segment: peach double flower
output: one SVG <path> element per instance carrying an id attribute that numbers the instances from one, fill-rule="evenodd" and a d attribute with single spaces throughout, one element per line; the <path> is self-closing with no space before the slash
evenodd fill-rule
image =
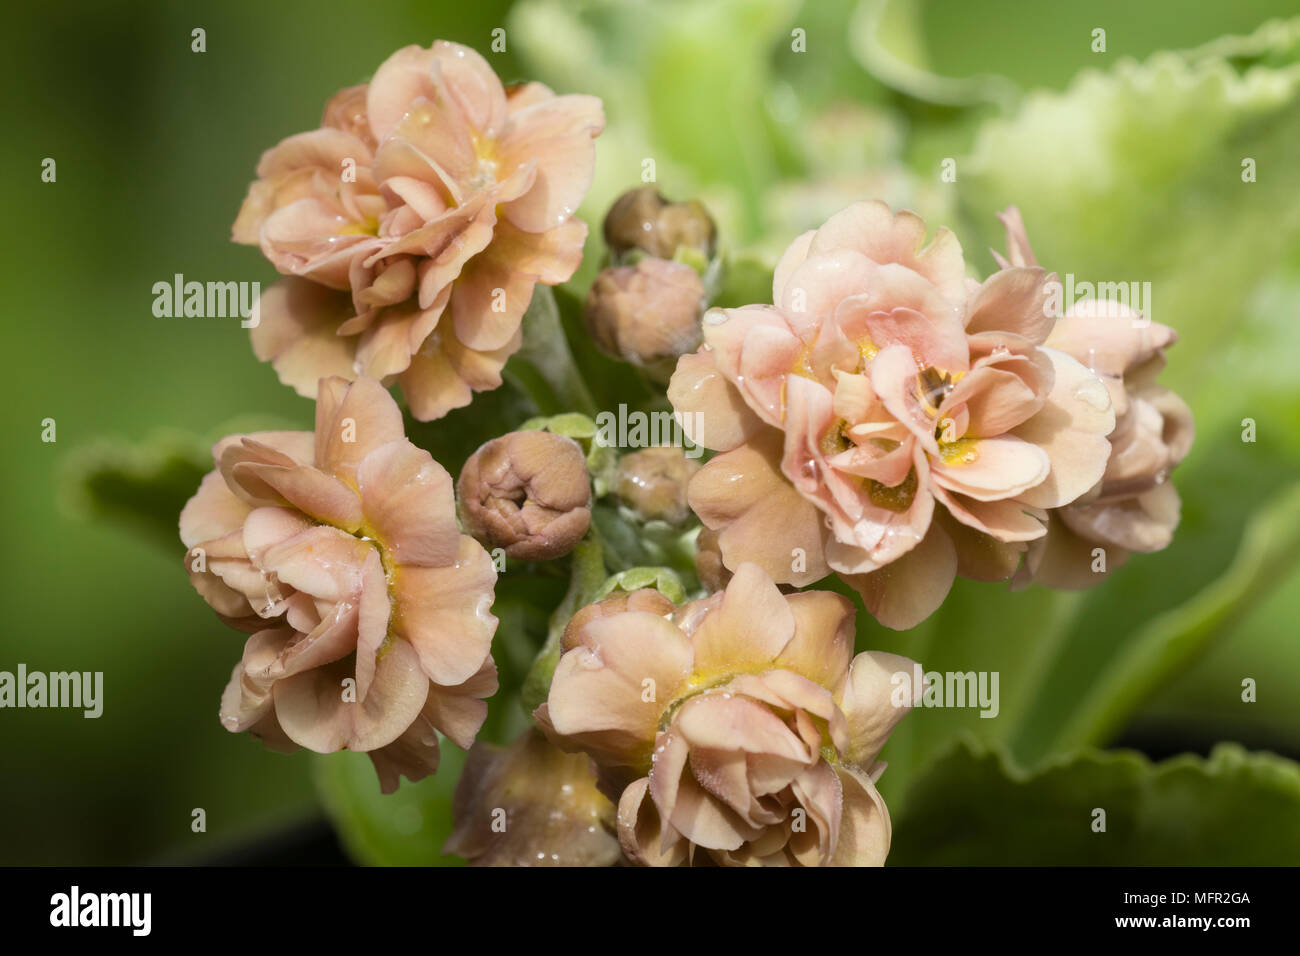
<path id="1" fill-rule="evenodd" d="M 505 89 L 484 58 L 466 46 L 440 41 L 428 49 L 407 46 L 385 61 L 369 84 L 342 90 L 326 106 L 320 129 L 288 138 L 265 153 L 233 229 L 234 241 L 257 245 L 285 278 L 261 296 L 260 321 L 251 334 L 258 359 L 272 362 L 281 380 L 310 398 L 321 376 L 367 377 L 400 384 L 415 418 L 430 421 L 470 402 L 473 392 L 500 387 L 503 364 L 520 346 L 521 319 L 537 283 L 554 285 L 570 278 L 580 262 L 588 227 L 573 215 L 593 179 L 595 138 L 605 123 L 599 98 L 581 95 L 558 96 L 538 82 Z"/>
<path id="2" fill-rule="evenodd" d="M 1158 551 L 1169 545 L 1180 517 L 1180 498 L 1168 476 L 1189 452 L 1195 434 L 1191 410 L 1179 396 L 1154 381 L 1165 363 L 1164 350 L 1178 340 L 1173 329 L 1147 320 L 1124 305 L 1085 301 L 1070 308 L 1055 326 L 1046 344 L 1069 354 L 1096 371 L 1110 393 L 1116 414 L 1116 426 L 1109 439 L 1113 449 L 1104 475 L 1095 487 L 1076 501 L 1049 514 L 1049 534 L 1031 544 L 1017 583 L 1030 577 L 1049 586 L 1071 590 L 1091 587 L 1127 560 L 1129 553 Z M 1105 550 L 1104 573 L 1093 552 L 1098 546 Z"/>
<path id="3" fill-rule="evenodd" d="M 188 569 L 195 588 L 227 623 L 251 634 L 221 700 L 221 721 L 231 732 L 249 731 L 277 750 L 304 748 L 325 753 L 346 749 L 370 753 L 385 792 L 394 790 L 402 773 L 414 780 L 433 772 L 438 764 L 438 731 L 462 747 L 470 746 L 487 713 L 485 698 L 496 692 L 497 678 L 489 648 L 498 622 L 490 612 L 497 573 L 485 549 L 458 529 L 450 475 L 428 454 L 405 439 L 402 416 L 392 397 L 375 380 L 328 378 L 319 383 L 315 432 L 266 432 L 226 437 L 213 448 L 217 469 L 206 476 L 179 518 Z"/>
<path id="4" fill-rule="evenodd" d="M 668 394 L 678 413 L 701 412 L 701 443 L 719 452 L 690 483 L 690 504 L 716 539 L 727 568 L 752 560 L 779 582 L 803 587 L 834 571 L 860 592 L 873 616 L 893 629 L 911 627 L 938 608 L 957 573 L 981 580 L 1003 580 L 1013 574 L 1028 543 L 1046 534 L 1046 511 L 1072 502 L 1095 486 L 1106 469 L 1115 419 L 1110 395 L 1098 377 L 1075 358 L 1046 344 L 1053 327 L 1045 271 L 1034 262 L 1017 213 L 1006 214 L 1011 261 L 981 284 L 967 278 L 959 242 L 944 228 L 926 246 L 924 222 L 873 200 L 852 205 L 791 244 L 774 271 L 773 304 L 712 311 L 704 316 L 704 347 L 680 360 Z"/>
<path id="5" fill-rule="evenodd" d="M 890 843 L 890 816 L 873 783 L 885 767 L 875 759 L 893 727 L 908 711 L 891 700 L 891 675 L 913 669 L 910 659 L 870 651 L 853 658 L 854 610 L 843 596 L 817 590 L 785 596 L 756 564 L 742 564 L 724 591 L 677 608 L 656 592 L 642 591 L 583 609 L 566 630 L 548 699 L 535 713 L 540 725 L 562 748 L 587 752 L 597 764 L 600 786 L 618 806 L 617 831 L 626 856 L 644 865 L 877 865 L 883 863 Z"/>

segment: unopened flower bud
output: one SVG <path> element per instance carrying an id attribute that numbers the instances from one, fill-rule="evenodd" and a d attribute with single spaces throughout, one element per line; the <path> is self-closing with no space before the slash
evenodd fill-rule
<path id="1" fill-rule="evenodd" d="M 673 260 L 680 246 L 697 251 L 706 261 L 712 259 L 716 248 L 716 226 L 704 207 L 697 201 L 674 203 L 663 197 L 653 185 L 647 185 L 625 192 L 611 207 L 604 221 L 604 238 L 613 255 L 617 258 L 634 249 L 639 249 L 651 256 Z"/>
<path id="2" fill-rule="evenodd" d="M 589 758 L 584 754 L 566 754 L 532 728 L 506 749 L 479 742 L 471 749 L 456 790 L 453 806 L 454 829 L 443 851 L 466 857 L 473 866 L 613 866 L 622 859 L 618 841 L 614 835 L 615 807 L 598 789 Z"/>
<path id="3" fill-rule="evenodd" d="M 684 264 L 657 258 L 643 258 L 634 265 L 607 268 L 597 276 L 588 295 L 584 316 L 587 328 L 598 346 L 609 355 L 642 367 L 666 379 L 670 375 L 678 357 L 695 350 L 701 341 L 700 319 L 706 300 L 706 292 L 702 281 L 694 269 Z"/>
<path id="4" fill-rule="evenodd" d="M 700 468 L 698 463 L 687 458 L 681 448 L 674 446 L 660 446 L 629 453 L 619 459 L 615 491 L 620 500 L 644 521 L 659 520 L 672 525 L 681 525 L 690 517 L 691 513 L 687 499 L 687 484 Z"/>
<path id="5" fill-rule="evenodd" d="M 585 625 L 598 618 L 630 611 L 641 611 L 663 616 L 671 614 L 677 606 L 661 592 L 652 588 L 643 588 L 635 591 L 620 593 L 581 608 L 571 617 L 563 632 L 561 639 L 561 652 L 567 652 L 580 643 L 578 634 Z"/>
<path id="6" fill-rule="evenodd" d="M 517 431 L 484 443 L 466 462 L 457 484 L 462 517 L 467 532 L 490 548 L 502 548 L 508 557 L 521 560 L 546 560 L 567 554 L 586 533 L 590 524 L 591 487 L 582 450 L 572 439 L 545 431 Z"/>

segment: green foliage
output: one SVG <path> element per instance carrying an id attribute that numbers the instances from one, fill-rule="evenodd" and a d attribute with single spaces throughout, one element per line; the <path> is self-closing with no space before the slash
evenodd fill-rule
<path id="1" fill-rule="evenodd" d="M 1024 865 L 1188 866 L 1193 865 L 1292 865 L 1300 855 L 1300 766 L 1269 754 L 1249 754 L 1235 745 L 1221 745 L 1207 758 L 1184 756 L 1154 764 L 1136 753 L 1084 750 L 1027 774 L 1014 768 L 1000 752 L 963 741 L 939 758 L 912 786 L 904 813 L 895 815 L 891 865 Z M 1097 809 L 1104 811 L 1105 832 L 1093 830 Z"/>
<path id="2" fill-rule="evenodd" d="M 444 739 L 441 746 L 441 760 L 438 773 L 415 784 L 405 781 L 392 795 L 381 794 L 370 759 L 364 754 L 343 752 L 314 758 L 316 784 L 324 807 L 351 857 L 360 864 L 394 866 L 460 866 L 465 862 L 458 857 L 442 855 L 441 849 L 452 831 L 452 801 L 466 754 Z"/>

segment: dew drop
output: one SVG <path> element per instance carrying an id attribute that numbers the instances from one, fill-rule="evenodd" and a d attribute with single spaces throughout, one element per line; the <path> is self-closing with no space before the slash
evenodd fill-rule
<path id="1" fill-rule="evenodd" d="M 1110 408 L 1110 402 L 1109 393 L 1098 379 L 1093 378 L 1076 386 L 1073 392 L 1074 397 L 1096 411 L 1104 412 Z"/>

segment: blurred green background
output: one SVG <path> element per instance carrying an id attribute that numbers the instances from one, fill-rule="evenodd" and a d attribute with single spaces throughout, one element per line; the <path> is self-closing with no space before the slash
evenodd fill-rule
<path id="1" fill-rule="evenodd" d="M 196 445 L 253 416 L 310 427 L 312 408 L 255 361 L 238 319 L 155 318 L 152 285 L 181 272 L 189 280 L 272 282 L 275 273 L 254 250 L 229 243 L 229 229 L 262 149 L 313 125 L 331 92 L 364 79 L 397 47 L 446 38 L 476 46 L 507 81 L 530 78 L 604 97 L 610 127 L 598 143 L 598 180 L 581 213 L 592 224 L 654 157 L 660 187 L 673 198 L 703 197 L 717 217 L 738 274 L 761 272 L 792 238 L 854 199 L 877 196 L 954 227 L 980 274 L 993 267 L 987 246 L 1002 246 L 992 212 L 1018 203 L 1043 264 L 1085 278 L 1153 280 L 1159 320 L 1183 334 L 1164 377 L 1196 410 L 1198 443 L 1174 479 L 1185 499 L 1183 526 L 1168 552 L 1134 560 L 1086 598 L 959 587 L 944 614 L 911 634 L 863 633 L 867 645 L 898 650 L 940 669 L 1003 669 L 1004 718 L 993 729 L 956 712 L 913 714 L 890 753 L 896 846 L 908 861 L 940 859 L 909 848 L 900 810 L 914 804 L 918 827 L 944 808 L 918 769 L 969 732 L 1028 766 L 1091 744 L 1132 744 L 1158 757 L 1228 741 L 1300 758 L 1300 641 L 1295 488 L 1300 464 L 1300 44 L 1294 24 L 1254 33 L 1267 19 L 1296 13 L 1295 0 L 1125 2 L 758 0 L 706 2 L 192 2 L 12 5 L 3 12 L 6 126 L 2 169 L 10 227 L 4 242 L 5 466 L 0 474 L 5 622 L 0 632 L 0 669 L 104 671 L 104 716 L 92 721 L 70 710 L 0 710 L 0 863 L 126 863 L 209 860 L 321 815 L 308 754 L 281 757 L 220 729 L 215 711 L 243 636 L 223 627 L 186 583 L 173 518 L 136 518 L 184 491 Z M 977 745 L 959 779 L 989 801 L 1010 802 Z M 1300 790 L 1293 764 L 1268 765 L 1284 808 Z M 384 857 L 355 831 L 347 845 L 364 860 Z M 1128 763 L 1078 771 L 1094 779 L 1132 771 Z M 595 272 L 601 249 L 595 239 L 575 287 Z M 489 54 L 491 30 L 506 27 L 507 52 Z M 1242 678 L 1258 681 L 1258 702 L 1241 703 Z M 1258 442 L 1240 441 L 1242 418 L 1257 420 Z M 1257 182 L 1241 182 L 1242 158 L 1257 160 Z M 43 419 L 56 419 L 57 443 L 41 442 Z M 40 181 L 45 157 L 57 160 L 57 182 Z M 957 182 L 940 179 L 943 159 L 956 158 Z M 191 52 L 193 28 L 206 30 L 206 53 Z M 191 832 L 191 810 L 202 807 L 208 831 Z M 1093 29 L 1106 30 L 1106 52 L 1093 51 Z M 978 861 L 975 847 L 944 862 Z M 979 624 L 953 639 L 957 619 Z"/>

